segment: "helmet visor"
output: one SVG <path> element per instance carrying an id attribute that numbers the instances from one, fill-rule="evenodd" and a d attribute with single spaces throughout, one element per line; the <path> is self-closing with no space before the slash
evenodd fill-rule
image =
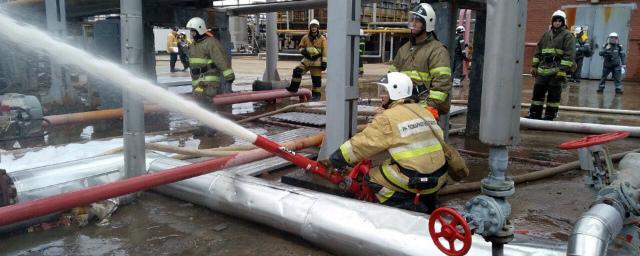
<path id="1" fill-rule="evenodd" d="M 378 96 L 381 97 L 385 96 L 388 97 L 389 95 L 389 93 L 386 87 L 388 84 L 388 77 L 389 76 L 385 75 L 381 78 L 380 78 L 376 84 L 378 85 Z"/>

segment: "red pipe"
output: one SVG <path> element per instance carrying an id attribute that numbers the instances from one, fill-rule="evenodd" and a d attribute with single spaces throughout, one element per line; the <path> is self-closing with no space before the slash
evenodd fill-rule
<path id="1" fill-rule="evenodd" d="M 218 95 L 213 98 L 214 105 L 227 105 L 237 103 L 260 101 L 264 101 L 271 100 L 278 98 L 282 98 L 293 97 L 298 96 L 301 102 L 306 102 L 311 96 L 311 90 L 304 88 L 300 88 L 296 93 L 292 93 L 284 89 L 280 89 L 263 91 L 259 91 L 243 92 L 222 94 Z"/>
<path id="2" fill-rule="evenodd" d="M 319 134 L 303 139 L 287 143 L 281 146 L 259 135 L 256 146 L 264 146 L 265 150 L 257 149 L 234 155 L 170 169 L 160 172 L 139 176 L 62 194 L 4 207 L 0 207 L 0 226 L 6 225 L 83 205 L 148 189 L 154 187 L 217 171 L 221 169 L 265 158 L 271 155 L 266 150 L 293 162 L 300 167 L 306 169 L 313 166 L 312 170 L 318 172 L 319 167 L 317 163 L 285 148 L 287 147 L 296 150 L 321 144 L 324 133 Z"/>

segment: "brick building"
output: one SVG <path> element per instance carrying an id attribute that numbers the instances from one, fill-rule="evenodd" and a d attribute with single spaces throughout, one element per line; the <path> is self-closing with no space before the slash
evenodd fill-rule
<path id="1" fill-rule="evenodd" d="M 616 30 L 620 34 L 626 33 L 627 40 L 623 40 L 621 35 L 621 42 L 627 51 L 627 73 L 624 79 L 632 81 L 640 81 L 640 11 L 637 0 L 561 0 L 528 0 L 528 9 L 526 31 L 526 42 L 537 42 L 550 25 L 551 15 L 555 10 L 562 9 L 566 11 L 569 27 L 576 25 L 583 25 L 575 22 L 587 22 L 584 20 L 591 20 L 600 24 L 592 24 L 588 31 L 594 35 L 599 34 L 599 37 L 592 43 L 601 45 L 604 40 L 603 36 L 604 30 Z M 534 48 L 528 46 L 525 52 L 525 73 L 527 73 L 530 66 Z M 602 24 L 614 19 L 623 19 L 621 25 L 613 26 L 609 24 Z M 598 53 L 599 49 L 594 49 L 593 61 L 600 61 L 602 60 Z M 624 15 L 617 15 L 620 10 L 627 13 Z M 585 69 L 583 69 L 583 76 L 585 76 Z M 593 70 L 594 73 L 602 73 L 597 71 Z M 600 3 L 590 3 L 596 1 Z M 589 9 L 589 13 L 584 11 Z M 600 32 L 593 30 L 603 30 Z M 607 34 L 612 31 L 606 31 Z M 620 20 L 616 21 L 620 24 Z M 583 16 L 593 15 L 588 17 Z"/>

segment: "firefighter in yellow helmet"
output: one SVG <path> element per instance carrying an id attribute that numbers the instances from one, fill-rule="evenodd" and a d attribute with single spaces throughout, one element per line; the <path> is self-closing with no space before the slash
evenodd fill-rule
<path id="1" fill-rule="evenodd" d="M 313 86 L 312 91 L 312 100 L 319 100 L 321 96 L 321 79 L 322 71 L 325 71 L 327 67 L 327 61 L 328 47 L 327 40 L 324 36 L 320 34 L 319 27 L 319 20 L 314 19 L 309 22 L 309 30 L 308 34 L 304 35 L 298 47 L 299 51 L 304 57 L 301 62 L 301 64 L 294 68 L 290 86 L 285 89 L 291 92 L 297 92 L 300 86 L 302 76 L 308 71 L 310 71 Z"/>
<path id="2" fill-rule="evenodd" d="M 235 79 L 235 76 L 230 64 L 227 53 L 221 43 L 209 32 L 207 32 L 205 21 L 197 16 L 188 21 L 186 27 L 191 30 L 191 35 L 193 39 L 193 44 L 189 46 L 189 64 L 191 72 L 193 92 L 193 96 L 200 104 L 209 108 L 213 108 L 212 99 L 216 95 L 221 82 L 232 84 Z M 204 135 L 211 136 L 216 132 L 206 126 L 200 126 L 200 129 L 194 135 Z"/>
<path id="3" fill-rule="evenodd" d="M 567 30 L 566 19 L 566 15 L 562 10 L 557 10 L 552 15 L 550 29 L 544 33 L 537 45 L 532 62 L 531 72 L 535 79 L 531 104 L 527 118 L 536 119 L 552 120 L 556 118 L 561 99 L 562 85 L 566 81 L 567 74 L 571 74 L 575 69 L 575 37 Z M 546 98 L 546 108 L 543 119 L 542 114 L 545 103 Z"/>
<path id="4" fill-rule="evenodd" d="M 392 158 L 385 160 L 382 164 L 371 169 L 365 177 L 367 185 L 375 192 L 379 203 L 395 207 L 429 213 L 437 208 L 437 201 L 436 194 L 444 185 L 447 179 L 447 165 L 442 145 L 435 136 L 442 138 L 443 132 L 437 124 L 434 116 L 423 107 L 415 103 L 412 98 L 413 84 L 411 78 L 400 72 L 390 72 L 377 83 L 382 87 L 380 96 L 385 110 L 380 114 L 361 132 L 355 135 L 343 144 L 327 159 L 319 161 L 328 168 L 343 169 L 347 166 L 352 166 L 364 159 L 368 159 L 373 156 L 385 152 Z"/>
<path id="5" fill-rule="evenodd" d="M 408 75 L 414 81 L 414 97 L 422 104 L 426 107 L 427 105 L 438 110 L 439 114 L 444 114 L 448 113 L 450 106 L 449 100 L 449 95 L 451 88 L 451 79 L 450 56 L 447 49 L 437 38 L 434 32 L 436 20 L 436 13 L 429 4 L 423 3 L 416 6 L 411 12 L 411 16 L 408 25 L 411 30 L 410 42 L 408 42 L 400 48 L 397 54 L 389 67 L 389 72 L 398 71 Z"/>

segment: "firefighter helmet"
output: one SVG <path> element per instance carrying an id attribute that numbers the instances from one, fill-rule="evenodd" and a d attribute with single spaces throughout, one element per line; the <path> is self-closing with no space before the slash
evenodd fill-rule
<path id="1" fill-rule="evenodd" d="M 422 3 L 418 5 L 411 11 L 411 15 L 412 14 L 418 17 L 423 22 L 424 26 L 424 30 L 427 32 L 431 32 L 435 30 L 436 18 L 436 14 L 432 6 L 426 3 Z"/>
<path id="2" fill-rule="evenodd" d="M 193 17 L 195 18 L 190 19 L 187 24 L 186 26 L 187 28 L 195 30 L 199 35 L 202 35 L 207 32 L 206 25 L 205 21 L 201 18 L 197 17 Z"/>
<path id="3" fill-rule="evenodd" d="M 401 99 L 408 98 L 412 95 L 413 83 L 410 77 L 403 73 L 397 72 L 390 72 L 380 79 L 377 84 L 384 87 L 389 94 L 389 98 L 392 100 L 397 100 Z"/>

